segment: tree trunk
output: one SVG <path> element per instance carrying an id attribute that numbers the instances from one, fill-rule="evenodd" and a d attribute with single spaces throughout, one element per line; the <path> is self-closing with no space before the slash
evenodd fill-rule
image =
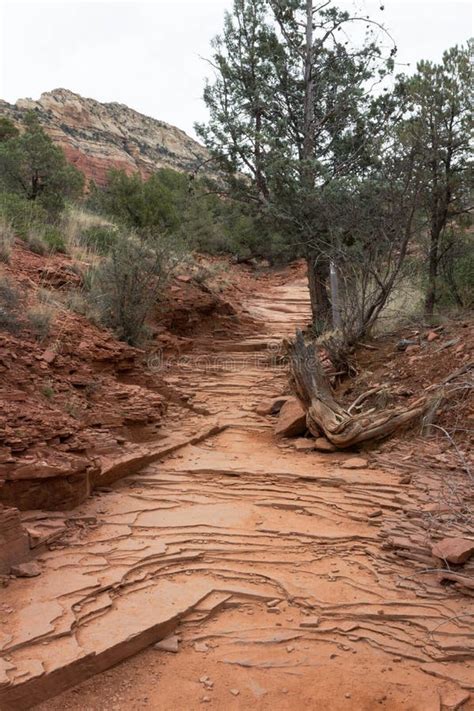
<path id="1" fill-rule="evenodd" d="M 39 171 L 35 171 L 31 177 L 31 194 L 29 199 L 34 200 L 37 198 L 40 188 L 40 180 L 38 172 Z"/>
<path id="2" fill-rule="evenodd" d="M 288 345 L 292 382 L 295 391 L 306 410 L 306 420 L 308 429 L 317 438 L 322 433 L 332 444 L 341 449 L 350 447 L 365 441 L 383 439 L 401 427 L 421 418 L 432 402 L 434 398 L 421 397 L 407 408 L 391 408 L 352 415 L 336 402 L 332 390 L 313 345 L 306 345 L 302 333 L 298 331 L 295 340 Z"/>
<path id="3" fill-rule="evenodd" d="M 437 224 L 431 228 L 428 268 L 428 284 L 425 302 L 425 316 L 430 319 L 432 318 L 437 295 L 437 285 L 439 254 L 439 245 L 440 233 L 441 231 Z"/>
<path id="4" fill-rule="evenodd" d="M 315 148 L 314 125 L 314 116 L 313 31 L 313 6 L 314 0 L 306 0 L 306 8 L 305 47 L 303 71 L 304 91 L 303 142 L 302 157 L 303 161 L 302 180 L 304 190 L 309 197 L 315 190 L 315 175 L 314 156 Z M 310 239 L 307 243 L 307 251 L 306 255 L 308 282 L 312 314 L 313 327 L 316 333 L 322 333 L 332 325 L 331 311 L 331 303 L 328 293 L 328 287 L 330 275 L 329 259 L 318 249 L 314 239 Z"/>
<path id="5" fill-rule="evenodd" d="M 314 158 L 314 81 L 312 68 L 313 42 L 313 0 L 306 0 L 306 42 L 304 64 L 304 85 L 305 89 L 304 100 L 303 150 L 303 160 L 307 162 L 305 166 L 305 176 L 306 188 L 314 189 L 314 170 L 310 163 Z"/>
<path id="6" fill-rule="evenodd" d="M 339 282 L 337 270 L 333 262 L 330 262 L 330 284 L 332 315 L 332 324 L 334 329 L 341 329 L 342 324 L 340 308 L 339 289 Z"/>
<path id="7" fill-rule="evenodd" d="M 308 283 L 309 289 L 313 324 L 317 333 L 322 333 L 330 327 L 331 323 L 331 305 L 327 289 L 327 285 L 329 277 L 329 263 L 321 257 L 313 254 L 308 254 L 306 258 Z"/>

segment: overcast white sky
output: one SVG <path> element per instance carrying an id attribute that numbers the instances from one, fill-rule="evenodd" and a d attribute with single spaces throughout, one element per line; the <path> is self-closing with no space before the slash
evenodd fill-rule
<path id="1" fill-rule="evenodd" d="M 39 98 L 42 92 L 62 87 L 102 101 L 118 101 L 146 114 L 175 125 L 193 135 L 193 121 L 206 119 L 206 110 L 201 98 L 205 75 L 209 74 L 208 65 L 199 57 L 210 56 L 209 40 L 222 28 L 224 10 L 232 8 L 232 0 L 131 0 L 120 2 L 113 0 L 59 0 L 46 2 L 42 0 L 0 0 L 1 46 L 0 97 L 12 103 L 23 97 Z M 444 49 L 466 41 L 472 34 L 472 13 L 470 0 L 382 0 L 385 7 L 383 14 L 378 10 L 381 3 L 375 0 L 359 0 L 358 5 L 376 19 L 382 20 L 393 35 L 399 48 L 398 62 L 415 64 L 421 58 L 439 60 Z M 348 5 L 350 0 L 341 0 L 340 5 Z"/>

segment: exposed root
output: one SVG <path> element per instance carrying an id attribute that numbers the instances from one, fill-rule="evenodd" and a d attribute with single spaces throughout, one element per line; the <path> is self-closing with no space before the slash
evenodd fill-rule
<path id="1" fill-rule="evenodd" d="M 347 448 L 363 442 L 385 438 L 401 428 L 420 420 L 429 412 L 431 421 L 440 404 L 446 397 L 443 387 L 460 373 L 456 372 L 435 389 L 422 395 L 407 407 L 395 407 L 383 409 L 372 409 L 363 413 L 351 414 L 352 410 L 364 400 L 381 388 L 372 389 L 361 396 L 346 411 L 334 398 L 330 384 L 313 345 L 305 343 L 302 333 L 298 331 L 295 339 L 287 345 L 290 362 L 292 384 L 297 395 L 307 410 L 307 425 L 310 432 L 317 438 L 322 432 L 332 444 L 341 449 Z"/>

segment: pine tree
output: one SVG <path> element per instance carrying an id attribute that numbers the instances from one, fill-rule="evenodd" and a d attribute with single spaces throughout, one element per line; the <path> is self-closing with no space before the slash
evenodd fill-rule
<path id="1" fill-rule="evenodd" d="M 432 317 L 437 297 L 440 260 L 442 256 L 442 238 L 448 224 L 455 218 L 467 213 L 469 209 L 470 145 L 472 130 L 470 87 L 472 77 L 469 48 L 454 47 L 444 53 L 441 64 L 424 61 L 419 62 L 415 76 L 400 79 L 399 91 L 404 92 L 411 105 L 410 115 L 405 124 L 402 139 L 411 146 L 417 157 L 419 169 L 423 176 L 424 187 L 423 196 L 423 209 L 427 220 L 429 235 L 428 266 L 428 283 L 425 300 L 425 312 L 428 317 Z"/>
<path id="2" fill-rule="evenodd" d="M 331 0 L 319 3 L 314 0 L 235 0 L 232 14 L 226 14 L 223 34 L 214 40 L 212 62 L 216 77 L 205 89 L 204 98 L 210 112 L 210 122 L 196 128 L 228 174 L 230 183 L 272 216 L 278 226 L 299 249 L 307 261 L 313 320 L 322 328 L 330 322 L 330 301 L 328 290 L 331 247 L 325 209 L 321 209 L 326 188 L 342 176 L 362 169 L 368 159 L 372 139 L 384 129 L 389 103 L 379 103 L 379 110 L 375 112 L 369 85 L 382 80 L 393 67 L 394 46 L 385 60 L 374 34 L 378 24 L 365 17 L 355 17 L 334 7 Z M 348 30 L 358 37 L 357 26 L 364 29 L 359 41 L 347 39 Z"/>
<path id="3" fill-rule="evenodd" d="M 62 209 L 65 197 L 75 197 L 81 194 L 84 182 L 83 175 L 73 166 L 68 163 L 62 150 L 52 142 L 39 123 L 35 114 L 31 112 L 25 119 L 25 129 L 21 134 L 0 143 L 0 186 L 7 192 L 17 193 L 31 201 L 37 201 L 50 212 L 54 213 Z"/>

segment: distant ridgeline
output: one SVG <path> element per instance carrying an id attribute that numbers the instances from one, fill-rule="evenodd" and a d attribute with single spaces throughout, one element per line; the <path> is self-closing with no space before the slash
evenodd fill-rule
<path id="1" fill-rule="evenodd" d="M 19 99 L 15 105 L 0 100 L 0 116 L 6 116 L 19 126 L 28 111 L 35 111 L 41 124 L 54 141 L 63 148 L 68 160 L 99 185 L 104 185 L 108 171 L 112 168 L 124 170 L 128 174 L 138 172 L 144 177 L 153 174 L 157 169 L 166 167 L 185 172 L 191 172 L 209 159 L 208 151 L 183 131 L 166 123 L 146 116 L 120 103 L 102 103 L 64 89 L 57 89 L 42 94 L 39 100 Z M 208 162 L 205 174 L 210 175 Z"/>

